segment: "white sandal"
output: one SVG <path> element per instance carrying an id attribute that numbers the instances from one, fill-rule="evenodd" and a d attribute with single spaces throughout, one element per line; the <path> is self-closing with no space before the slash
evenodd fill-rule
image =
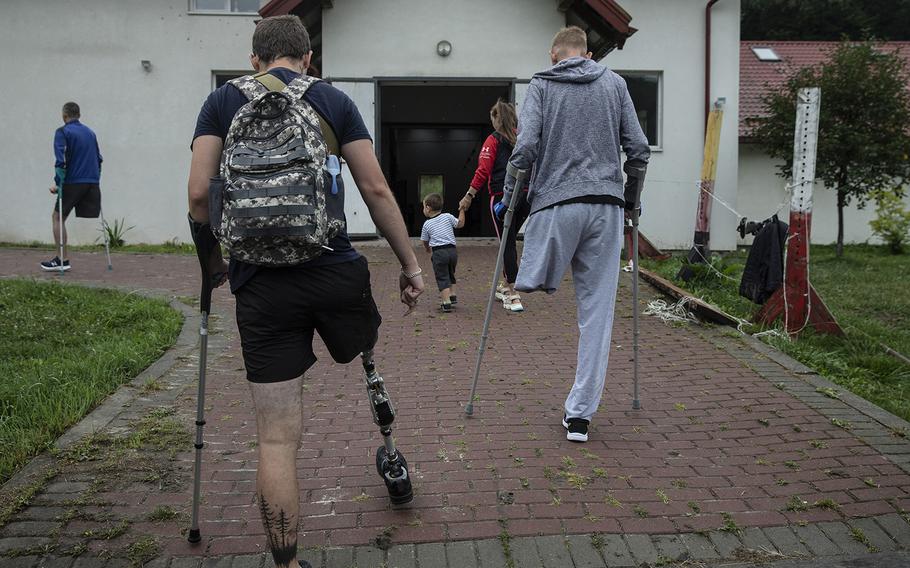
<path id="1" fill-rule="evenodd" d="M 508 295 L 509 291 L 508 287 L 501 283 L 498 284 L 496 289 L 495 294 L 496 299 L 504 301 Z"/>
<path id="2" fill-rule="evenodd" d="M 520 312 L 524 311 L 519 294 L 515 294 L 510 296 L 505 296 L 503 299 L 503 305 L 504 309 L 514 312 Z"/>

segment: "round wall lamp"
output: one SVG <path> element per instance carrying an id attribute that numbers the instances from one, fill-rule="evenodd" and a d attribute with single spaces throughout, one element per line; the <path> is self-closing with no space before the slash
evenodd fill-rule
<path id="1" fill-rule="evenodd" d="M 452 45 L 449 41 L 443 40 L 437 43 L 436 49 L 439 56 L 445 57 L 451 54 L 452 49 Z"/>

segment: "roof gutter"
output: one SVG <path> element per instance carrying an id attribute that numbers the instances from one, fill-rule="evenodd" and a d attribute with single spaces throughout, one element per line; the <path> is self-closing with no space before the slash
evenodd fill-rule
<path id="1" fill-rule="evenodd" d="M 707 121 L 710 110 L 710 91 L 711 69 L 711 8 L 720 0 L 708 0 L 705 9 L 705 75 L 704 98 L 704 118 L 705 130 L 707 127 Z"/>

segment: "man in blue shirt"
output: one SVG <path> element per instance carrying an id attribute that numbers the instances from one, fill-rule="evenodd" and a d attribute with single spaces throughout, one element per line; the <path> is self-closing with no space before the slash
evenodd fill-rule
<path id="1" fill-rule="evenodd" d="M 70 265 L 66 255 L 66 235 L 65 226 L 60 220 L 58 207 L 62 200 L 64 222 L 75 206 L 77 217 L 90 218 L 97 218 L 101 212 L 100 179 L 102 158 L 95 133 L 91 129 L 80 122 L 80 107 L 74 102 L 68 102 L 63 105 L 62 114 L 64 125 L 56 130 L 54 140 L 55 164 L 55 185 L 49 189 L 54 196 L 62 187 L 62 196 L 55 205 L 52 217 L 52 226 L 55 243 L 59 250 L 62 242 L 62 257 L 56 256 L 48 261 L 41 262 L 41 268 L 47 271 L 62 270 L 70 270 Z"/>
<path id="2" fill-rule="evenodd" d="M 317 360 L 311 344 L 317 332 L 336 361 L 346 363 L 375 344 L 381 319 L 372 296 L 367 260 L 355 250 L 343 230 L 329 242 L 329 250 L 312 260 L 289 267 L 258 266 L 232 259 L 227 270 L 231 291 L 235 295 L 237 320 L 246 372 L 257 416 L 258 453 L 257 492 L 263 523 L 275 564 L 279 568 L 307 568 L 310 564 L 297 560 L 297 533 L 300 522 L 297 453 L 301 441 L 304 402 L 302 376 Z M 397 204 L 377 160 L 369 134 L 354 103 L 343 92 L 320 80 L 302 96 L 325 121 L 337 140 L 341 157 L 346 163 L 377 227 L 388 241 L 402 268 L 397 278 L 401 301 L 413 309 L 424 286 L 420 270 Z M 218 174 L 223 147 L 233 117 L 248 100 L 238 88 L 229 83 L 212 92 L 201 108 L 194 133 L 188 187 L 190 218 L 202 230 L 209 230 L 208 190 L 210 178 Z M 287 84 L 308 70 L 312 53 L 308 34 L 298 16 L 278 16 L 260 20 L 253 35 L 251 65 L 261 73 L 267 73 Z M 208 266 L 217 283 L 224 268 L 218 249 Z"/>

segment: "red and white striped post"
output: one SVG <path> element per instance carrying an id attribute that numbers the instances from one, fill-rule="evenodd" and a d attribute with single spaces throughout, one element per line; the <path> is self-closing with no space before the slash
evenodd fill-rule
<path id="1" fill-rule="evenodd" d="M 843 332 L 811 284 L 808 273 L 812 210 L 812 193 L 815 177 L 821 91 L 818 87 L 800 89 L 797 96 L 797 109 L 794 146 L 788 240 L 783 285 L 772 296 L 758 314 L 757 320 L 769 324 L 782 314 L 788 334 L 797 334 L 807 327 L 812 327 L 821 332 L 843 336 Z"/>

